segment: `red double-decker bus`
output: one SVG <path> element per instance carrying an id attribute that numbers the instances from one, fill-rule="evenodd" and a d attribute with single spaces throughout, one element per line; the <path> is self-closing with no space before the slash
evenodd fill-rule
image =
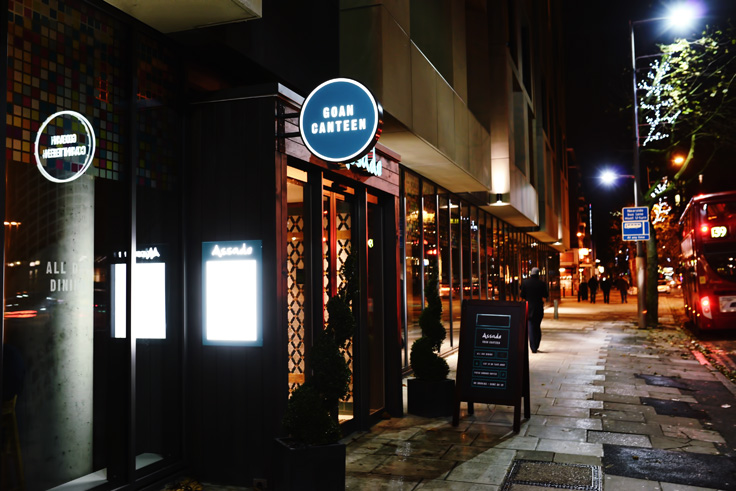
<path id="1" fill-rule="evenodd" d="M 682 259 L 682 289 L 687 314 L 697 329 L 736 329 L 736 191 L 696 196 L 689 202 L 680 219 Z"/>

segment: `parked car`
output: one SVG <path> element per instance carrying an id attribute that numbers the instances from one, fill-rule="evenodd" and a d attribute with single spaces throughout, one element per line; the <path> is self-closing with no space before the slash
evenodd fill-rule
<path id="1" fill-rule="evenodd" d="M 668 294 L 671 292 L 671 288 L 670 283 L 667 279 L 663 278 L 658 280 L 657 289 L 658 293 L 664 293 Z"/>

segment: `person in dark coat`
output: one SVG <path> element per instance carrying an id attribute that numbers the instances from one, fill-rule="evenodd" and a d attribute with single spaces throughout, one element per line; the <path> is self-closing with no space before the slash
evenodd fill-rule
<path id="1" fill-rule="evenodd" d="M 549 296 L 547 284 L 539 278 L 539 269 L 535 266 L 530 273 L 530 277 L 526 279 L 522 282 L 520 292 L 522 299 L 526 300 L 528 305 L 528 313 L 527 324 L 529 336 L 529 341 L 532 352 L 536 354 L 542 337 L 541 324 L 544 314 L 544 302 Z"/>
<path id="2" fill-rule="evenodd" d="M 621 303 L 627 303 L 627 298 L 629 286 L 628 282 L 624 276 L 620 276 L 617 281 L 616 284 L 617 289 L 620 291 L 621 297 Z"/>
<path id="3" fill-rule="evenodd" d="M 599 283 L 600 288 L 603 294 L 603 300 L 606 304 L 610 303 L 610 294 L 612 283 L 610 279 L 606 276 L 604 276 Z"/>
<path id="4" fill-rule="evenodd" d="M 579 303 L 582 299 L 584 301 L 588 300 L 588 286 L 587 282 L 583 281 L 581 281 L 579 285 L 578 292 L 578 301 Z"/>
<path id="5" fill-rule="evenodd" d="M 594 275 L 588 280 L 588 284 L 590 292 L 590 302 L 595 304 L 596 300 L 596 295 L 598 287 L 598 281 L 595 275 Z"/>

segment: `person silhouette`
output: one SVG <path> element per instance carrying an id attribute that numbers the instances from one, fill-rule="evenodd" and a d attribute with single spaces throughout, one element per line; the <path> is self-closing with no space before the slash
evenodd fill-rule
<path id="1" fill-rule="evenodd" d="M 590 292 L 590 302 L 592 303 L 596 303 L 596 295 L 599 283 L 595 275 L 593 275 L 588 281 L 588 285 Z"/>
<path id="2" fill-rule="evenodd" d="M 628 281 L 626 280 L 624 276 L 620 276 L 616 283 L 616 288 L 620 291 L 621 299 L 621 303 L 627 303 L 627 297 L 628 293 L 629 285 Z"/>
<path id="3" fill-rule="evenodd" d="M 544 314 L 544 301 L 550 296 L 546 282 L 542 281 L 539 276 L 540 271 L 537 267 L 533 267 L 530 272 L 530 277 L 522 281 L 520 293 L 521 298 L 527 301 L 528 307 L 528 312 L 527 325 L 529 336 L 529 341 L 530 347 L 533 353 L 537 352 L 540 344 L 542 335 L 541 328 L 541 324 Z"/>
<path id="4" fill-rule="evenodd" d="M 610 303 L 610 293 L 612 285 L 611 280 L 607 276 L 603 276 L 599 284 L 601 290 L 603 294 L 603 300 L 606 304 Z"/>

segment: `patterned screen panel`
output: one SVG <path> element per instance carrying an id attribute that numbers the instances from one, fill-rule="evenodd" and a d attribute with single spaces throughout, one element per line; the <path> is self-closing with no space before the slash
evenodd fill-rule
<path id="1" fill-rule="evenodd" d="M 304 239 L 303 235 L 304 219 L 302 215 L 290 215 L 287 219 L 287 234 L 288 238 L 287 251 L 287 279 L 288 291 L 287 295 L 288 311 L 288 357 L 289 391 L 293 391 L 298 385 L 304 382 L 305 372 L 304 358 L 305 342 L 305 296 L 303 279 L 299 277 L 299 270 L 304 271 Z"/>

